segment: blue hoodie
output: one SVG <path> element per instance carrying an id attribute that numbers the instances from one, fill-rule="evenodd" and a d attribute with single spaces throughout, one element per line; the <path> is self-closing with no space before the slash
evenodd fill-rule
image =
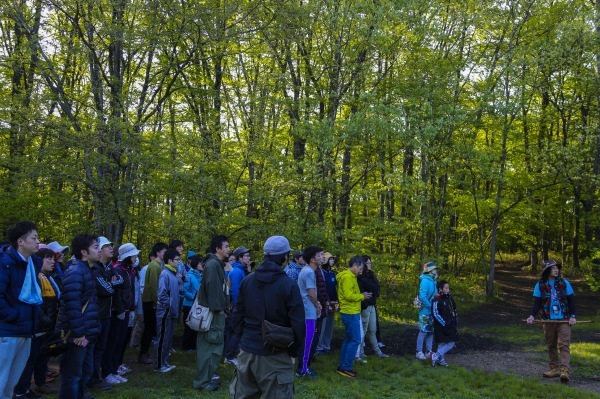
<path id="1" fill-rule="evenodd" d="M 434 278 L 429 274 L 421 274 L 420 279 L 419 298 L 423 305 L 419 311 L 419 315 L 432 315 L 432 304 L 434 296 L 436 292 L 436 282 Z"/>

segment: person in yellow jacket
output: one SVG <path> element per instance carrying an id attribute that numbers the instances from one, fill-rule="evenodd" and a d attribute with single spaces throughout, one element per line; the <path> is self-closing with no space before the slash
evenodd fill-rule
<path id="1" fill-rule="evenodd" d="M 360 330 L 360 324 L 361 302 L 366 299 L 370 299 L 373 293 L 365 292 L 361 293 L 358 285 L 357 276 L 363 269 L 364 263 L 362 256 L 353 256 L 350 260 L 347 269 L 341 272 L 337 275 L 338 287 L 338 297 L 340 308 L 341 319 L 345 327 L 345 337 L 341 349 L 340 358 L 337 371 L 340 375 L 352 378 L 357 377 L 357 372 L 353 370 L 353 364 L 355 355 L 358 347 L 361 341 Z"/>

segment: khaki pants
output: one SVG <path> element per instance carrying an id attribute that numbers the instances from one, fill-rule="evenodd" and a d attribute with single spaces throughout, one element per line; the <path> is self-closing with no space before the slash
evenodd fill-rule
<path id="1" fill-rule="evenodd" d="M 571 326 L 567 323 L 544 323 L 544 332 L 548 349 L 550 370 L 562 367 L 567 367 L 570 371 L 570 350 Z M 560 350 L 560 363 L 559 360 L 558 350 Z"/>
<path id="2" fill-rule="evenodd" d="M 197 369 L 195 378 L 193 382 L 193 387 L 197 389 L 202 389 L 210 384 L 214 373 L 218 367 L 223 353 L 224 341 L 225 313 L 214 313 L 210 329 L 208 332 L 198 332 L 197 339 Z"/>
<path id="3" fill-rule="evenodd" d="M 290 399 L 294 397 L 294 366 L 290 357 L 285 351 L 269 356 L 265 356 L 253 354 L 241 351 L 237 358 L 239 366 L 229 388 L 231 398 L 236 399 L 257 399 L 261 397 L 272 399 Z"/>

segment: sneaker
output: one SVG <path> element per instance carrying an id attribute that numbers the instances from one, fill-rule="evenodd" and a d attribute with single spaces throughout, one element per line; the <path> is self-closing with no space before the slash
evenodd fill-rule
<path id="1" fill-rule="evenodd" d="M 210 379 L 213 381 L 215 381 L 220 380 L 220 376 L 216 374 L 213 374 L 212 378 Z"/>
<path id="2" fill-rule="evenodd" d="M 124 375 L 132 372 L 133 370 L 123 364 L 121 365 L 120 365 L 117 371 L 117 374 L 121 376 L 125 376 Z"/>
<path id="3" fill-rule="evenodd" d="M 308 368 L 306 372 L 296 371 L 295 376 L 299 378 L 301 378 L 308 377 L 313 378 L 317 377 L 318 374 L 313 370 L 310 368 Z"/>
<path id="4" fill-rule="evenodd" d="M 116 380 L 120 381 L 121 383 L 125 383 L 129 380 L 117 374 L 113 374 L 113 376 L 114 376 Z"/>
<path id="5" fill-rule="evenodd" d="M 172 347 L 169 352 L 170 355 L 175 354 L 178 352 L 174 349 Z"/>
<path id="6" fill-rule="evenodd" d="M 439 360 L 439 357 L 437 353 L 433 352 L 431 352 L 430 355 L 431 363 L 433 368 Z"/>
<path id="7" fill-rule="evenodd" d="M 353 370 L 345 370 L 337 369 L 337 372 L 341 375 L 346 377 L 355 378 L 356 378 L 358 374 Z"/>
<path id="8" fill-rule="evenodd" d="M 238 368 L 239 364 L 236 358 L 230 358 L 232 359 L 226 358 L 224 360 L 225 365 L 226 364 L 230 364 Z"/>
<path id="9" fill-rule="evenodd" d="M 171 370 L 175 369 L 177 366 L 169 364 L 170 363 L 166 362 L 165 363 L 164 365 Z"/>
<path id="10" fill-rule="evenodd" d="M 43 399 L 43 397 L 39 395 L 36 394 L 36 393 L 29 389 L 28 389 L 22 394 L 13 394 L 13 399 Z"/>
<path id="11" fill-rule="evenodd" d="M 168 366 L 164 366 L 158 369 L 156 369 L 154 370 L 160 373 L 168 373 L 173 370 L 173 368 Z"/>
<path id="12" fill-rule="evenodd" d="M 354 361 L 357 362 L 365 364 L 368 362 L 367 360 L 360 357 L 355 357 Z"/>
<path id="13" fill-rule="evenodd" d="M 378 357 L 383 358 L 388 358 L 391 356 L 384 354 L 383 352 L 379 354 L 377 354 Z"/>
<path id="14" fill-rule="evenodd" d="M 378 347 L 382 348 L 386 346 L 384 343 L 380 342 L 377 343 Z"/>
<path id="15" fill-rule="evenodd" d="M 104 382 L 113 385 L 119 384 L 122 382 L 119 380 L 117 380 L 113 374 L 109 374 L 106 378 L 105 376 Z"/>
<path id="16" fill-rule="evenodd" d="M 212 391 L 216 391 L 220 388 L 219 387 L 218 385 L 211 382 L 209 384 L 202 388 L 203 390 Z"/>
<path id="17" fill-rule="evenodd" d="M 416 359 L 421 360 L 425 360 L 427 359 L 426 355 L 422 352 L 417 352 L 416 355 Z"/>
<path id="18" fill-rule="evenodd" d="M 445 358 L 441 358 L 437 360 L 437 364 L 444 367 L 449 367 L 449 364 L 446 362 Z"/>

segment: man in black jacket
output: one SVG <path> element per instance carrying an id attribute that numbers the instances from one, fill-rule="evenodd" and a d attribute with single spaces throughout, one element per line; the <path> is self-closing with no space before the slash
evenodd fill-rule
<path id="1" fill-rule="evenodd" d="M 59 399 L 83 399 L 85 385 L 91 378 L 93 371 L 93 358 L 94 346 L 100 331 L 97 296 L 96 289 L 91 269 L 92 265 L 99 260 L 99 252 L 97 237 L 89 234 L 80 234 L 73 239 L 71 247 L 76 259 L 66 271 L 63 280 L 58 321 L 59 328 L 69 335 L 67 348 L 62 357 L 60 367 L 62 376 Z"/>
<path id="2" fill-rule="evenodd" d="M 91 267 L 97 292 L 100 324 L 100 334 L 95 345 L 94 354 L 94 368 L 92 380 L 93 387 L 107 389 L 114 385 L 102 380 L 100 372 L 103 355 L 106 349 L 109 335 L 111 315 L 112 298 L 116 288 L 122 286 L 124 279 L 113 271 L 112 260 L 114 250 L 113 243 L 109 241 L 106 237 L 100 236 L 98 240 L 100 252 L 100 259 Z"/>
<path id="3" fill-rule="evenodd" d="M 240 344 L 241 352 L 238 356 L 239 367 L 230 387 L 231 398 L 259 397 L 261 395 L 267 398 L 294 398 L 294 367 L 292 359 L 298 352 L 298 344 L 303 342 L 305 333 L 304 308 L 298 285 L 282 270 L 289 260 L 290 244 L 284 236 L 271 236 L 264 245 L 265 260 L 255 270 L 255 272 L 244 279 L 241 285 L 235 309 L 232 316 L 232 326 L 236 335 L 241 338 Z M 279 326 L 292 327 L 294 334 L 294 341 L 286 351 L 265 345 L 262 336 L 262 320 L 267 320 Z"/>

